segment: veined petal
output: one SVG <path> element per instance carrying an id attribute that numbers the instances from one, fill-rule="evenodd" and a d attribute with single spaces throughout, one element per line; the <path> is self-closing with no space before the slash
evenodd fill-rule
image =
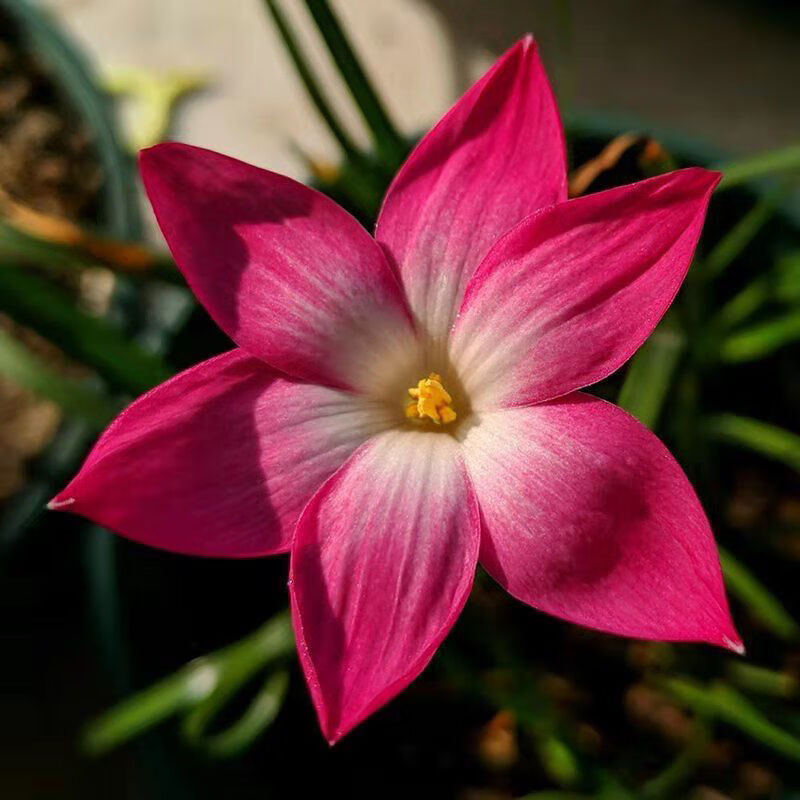
<path id="1" fill-rule="evenodd" d="M 402 690 L 423 670 L 462 609 L 472 584 L 479 546 L 479 515 L 456 442 L 449 435 L 414 431 L 393 431 L 378 436 L 365 445 L 321 489 L 306 508 L 298 524 L 291 559 L 291 597 L 299 654 L 325 736 L 333 743 Z"/>
<path id="2" fill-rule="evenodd" d="M 135 541 L 166 550 L 202 556 L 249 557 L 287 551 L 301 510 L 316 490 L 369 436 L 393 424 L 384 406 L 352 394 L 288 379 L 237 349 L 197 365 L 145 394 L 124 411 L 100 438 L 79 473 L 49 505 L 55 509 L 76 512 Z"/>
<path id="3" fill-rule="evenodd" d="M 541 610 L 582 625 L 617 634 L 645 639 L 703 641 L 739 650 L 742 644 L 731 620 L 724 591 L 719 560 L 707 519 L 685 474 L 660 441 L 649 430 L 618 407 L 584 394 L 574 394 L 545 404 L 483 413 L 465 435 L 464 448 L 468 468 L 479 501 L 483 520 L 481 563 L 513 596 Z"/>
<path id="4" fill-rule="evenodd" d="M 397 266 L 414 315 L 434 340 L 443 345 L 461 302 L 467 282 L 493 243 L 516 223 L 538 209 L 566 199 L 566 166 L 564 137 L 556 103 L 533 39 L 528 36 L 512 48 L 468 91 L 416 147 L 390 187 L 377 223 L 376 236 Z"/>
<path id="5" fill-rule="evenodd" d="M 415 339 L 407 307 L 396 278 L 378 246 L 356 220 L 327 197 L 288 178 L 197 147 L 169 142 L 141 152 L 141 174 L 162 232 L 190 286 L 218 324 L 242 348 L 289 375 L 336 387 L 381 395 L 398 370 L 416 356 Z"/>
<path id="6" fill-rule="evenodd" d="M 451 340 L 452 359 L 475 408 L 525 405 L 557 397 L 605 378 L 623 364 L 647 338 L 670 305 L 684 279 L 700 234 L 710 196 L 720 174 L 692 167 L 611 190 L 574 199 L 542 211 L 522 222 L 493 248 L 470 283 Z"/>

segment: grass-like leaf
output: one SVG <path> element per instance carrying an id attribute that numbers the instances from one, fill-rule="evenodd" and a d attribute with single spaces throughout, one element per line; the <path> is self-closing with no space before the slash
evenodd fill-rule
<path id="1" fill-rule="evenodd" d="M 85 420 L 98 430 L 104 427 L 118 410 L 117 404 L 100 389 L 92 386 L 87 382 L 65 377 L 57 373 L 27 347 L 4 330 L 0 329 L 0 373 L 18 385 L 56 403 L 68 414 Z"/>
<path id="2" fill-rule="evenodd" d="M 800 739 L 774 724 L 743 696 L 733 688 L 723 683 L 717 683 L 707 686 L 687 678 L 675 677 L 664 679 L 661 685 L 673 699 L 695 711 L 699 715 L 719 720 L 736 728 L 742 733 L 766 747 L 794 761 L 800 761 Z"/>
<path id="3" fill-rule="evenodd" d="M 719 356 L 722 361 L 735 363 L 760 359 L 767 357 L 780 348 L 800 341 L 800 312 L 794 310 L 784 315 L 732 333 L 721 342 Z"/>
<path id="4" fill-rule="evenodd" d="M 0 270 L 0 308 L 21 324 L 27 325 L 52 341 L 68 354 L 94 369 L 113 386 L 134 394 L 138 394 L 167 379 L 173 373 L 159 357 L 141 348 L 108 322 L 77 309 L 71 299 L 64 293 L 47 282 L 20 269 L 3 266 Z"/>
<path id="5" fill-rule="evenodd" d="M 795 621 L 776 597 L 751 573 L 749 569 L 726 550 L 720 547 L 719 551 L 721 564 L 727 587 L 747 608 L 752 615 L 774 634 L 783 640 L 795 640 L 800 629 Z"/>
<path id="6" fill-rule="evenodd" d="M 191 662 L 177 672 L 123 701 L 103 714 L 88 725 L 82 738 L 83 750 L 92 755 L 100 755 L 139 735 L 150 728 L 177 714 L 195 709 L 196 717 L 189 716 L 188 739 L 200 738 L 206 723 L 241 686 L 259 670 L 279 661 L 294 651 L 294 641 L 289 612 L 282 612 L 271 619 L 253 633 L 236 643 Z M 262 698 L 263 707 L 250 712 L 254 716 L 240 721 L 246 730 L 258 720 L 262 726 L 268 723 L 269 712 L 278 713 L 274 705 L 282 699 L 285 687 L 277 676 L 265 686 L 271 705 L 267 709 L 267 701 Z M 241 729 L 231 735 L 235 741 L 244 734 Z"/>
<path id="7" fill-rule="evenodd" d="M 706 435 L 715 440 L 752 451 L 771 459 L 785 464 L 791 468 L 800 471 L 800 436 L 777 426 L 756 419 L 730 414 L 721 414 L 706 418 L 703 423 L 703 430 Z"/>
<path id="8" fill-rule="evenodd" d="M 306 0 L 306 4 L 311 15 L 327 46 L 331 56 L 361 113 L 372 136 L 377 153 L 388 172 L 393 173 L 399 166 L 406 155 L 406 143 L 395 127 L 365 72 L 345 33 L 326 0 Z"/>
<path id="9" fill-rule="evenodd" d="M 749 181 L 771 175 L 792 172 L 800 172 L 800 144 L 793 144 L 782 148 L 772 150 L 749 157 L 733 161 L 717 164 L 714 168 L 719 170 L 724 174 L 717 190 L 728 189 Z"/>
<path id="10" fill-rule="evenodd" d="M 618 399 L 618 404 L 639 419 L 642 423 L 651 428 L 657 424 L 661 409 L 685 344 L 685 338 L 670 318 L 663 321 L 630 362 Z"/>

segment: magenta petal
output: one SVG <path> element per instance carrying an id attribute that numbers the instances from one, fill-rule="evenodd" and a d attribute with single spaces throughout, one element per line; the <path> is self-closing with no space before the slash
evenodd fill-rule
<path id="1" fill-rule="evenodd" d="M 170 142 L 141 152 L 141 170 L 147 192 L 170 249 L 196 295 L 225 332 L 245 350 L 290 375 L 337 387 L 374 390 L 385 379 L 385 363 L 413 352 L 414 338 L 407 307 L 399 285 L 380 248 L 356 220 L 327 197 L 291 179 L 200 148 Z"/>
<path id="2" fill-rule="evenodd" d="M 717 552 L 708 521 L 685 474 L 660 441 L 648 429 L 617 407 L 580 393 L 541 405 L 482 414 L 464 438 L 466 461 L 481 508 L 483 520 L 481 563 L 513 596 L 541 610 L 576 623 L 612 633 L 647 639 L 705 641 L 739 651 L 742 644 L 729 615 Z"/>
<path id="3" fill-rule="evenodd" d="M 555 100 L 532 37 L 527 37 L 508 51 L 455 105 L 414 150 L 389 189 L 377 225 L 376 236 L 396 263 L 415 315 L 435 339 L 444 339 L 452 323 L 469 279 L 494 241 L 531 212 L 567 198 L 564 136 Z"/>
<path id="4" fill-rule="evenodd" d="M 472 585 L 479 544 L 479 515 L 457 444 L 450 436 L 414 431 L 396 431 L 383 434 L 365 445 L 314 497 L 300 518 L 292 551 L 290 587 L 298 649 L 325 737 L 333 743 L 402 690 L 422 671 L 460 613 Z"/>
<path id="5" fill-rule="evenodd" d="M 530 404 L 559 396 L 603 379 L 622 365 L 641 345 L 669 307 L 685 277 L 701 231 L 710 195 L 720 175 L 700 168 L 691 168 L 577 199 L 546 209 L 528 218 L 497 243 L 477 271 L 468 288 L 452 337 L 452 356 L 475 408 Z"/>
<path id="6" fill-rule="evenodd" d="M 296 522 L 307 500 L 361 443 L 392 422 L 382 407 L 348 393 L 289 380 L 240 350 L 220 355 L 180 374 L 140 398 L 121 414 L 101 437 L 75 479 L 51 502 L 50 508 L 76 512 L 131 539 L 166 550 L 203 556 L 248 557 L 288 551 Z"/>

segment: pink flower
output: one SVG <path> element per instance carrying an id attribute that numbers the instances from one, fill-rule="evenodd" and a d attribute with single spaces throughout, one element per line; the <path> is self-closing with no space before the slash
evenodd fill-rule
<path id="1" fill-rule="evenodd" d="M 290 594 L 299 653 L 325 737 L 334 742 L 408 685 L 424 668 L 458 616 L 469 594 L 478 561 L 516 598 L 552 615 L 603 631 L 647 639 L 703 641 L 741 650 L 728 609 L 715 544 L 705 515 L 683 471 L 656 437 L 621 409 L 578 391 L 616 371 L 648 337 L 672 301 L 686 274 L 718 174 L 694 167 L 574 200 L 567 200 L 564 138 L 555 101 L 530 36 L 508 51 L 418 145 L 389 188 L 373 239 L 332 200 L 290 179 L 205 150 L 178 144 L 162 144 L 141 153 L 142 176 L 162 230 L 190 286 L 218 324 L 240 347 L 182 373 L 134 402 L 104 433 L 75 479 L 52 501 L 139 542 L 173 551 L 207 556 L 252 557 L 291 551 Z"/>

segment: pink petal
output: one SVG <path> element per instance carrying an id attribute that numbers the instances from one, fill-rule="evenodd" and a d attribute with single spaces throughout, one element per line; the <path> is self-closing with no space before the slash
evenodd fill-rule
<path id="1" fill-rule="evenodd" d="M 721 176 L 699 168 L 691 168 L 577 199 L 541 211 L 521 223 L 492 249 L 469 285 L 452 337 L 452 358 L 475 408 L 528 404 L 556 397 L 603 379 L 622 365 L 644 342 L 672 302 L 685 277 L 701 231 L 710 194 Z"/>
<path id="2" fill-rule="evenodd" d="M 162 549 L 203 556 L 248 557 L 288 551 L 298 515 L 316 490 L 367 437 L 391 424 L 384 407 L 351 394 L 287 379 L 238 349 L 199 364 L 147 393 L 123 412 L 98 441 L 78 475 L 52 502 L 49 507 L 76 512 L 133 540 Z"/>
<path id="3" fill-rule="evenodd" d="M 385 433 L 365 445 L 314 497 L 299 520 L 291 558 L 291 594 L 298 649 L 325 737 L 333 743 L 407 686 L 422 671 L 460 613 L 472 585 L 479 544 L 479 516 L 457 444 L 449 435 L 408 430 Z"/>
<path id="4" fill-rule="evenodd" d="M 464 443 L 468 469 L 480 503 L 483 520 L 481 563 L 513 596 L 541 610 L 576 623 L 612 633 L 647 639 L 703 641 L 739 650 L 742 644 L 731 620 L 724 591 L 718 556 L 708 521 L 685 474 L 660 441 L 640 423 L 619 408 L 585 394 L 574 394 L 539 406 L 499 410 L 481 415 L 467 432 Z"/>
<path id="5" fill-rule="evenodd" d="M 350 215 L 325 196 L 290 179 L 200 148 L 169 142 L 141 152 L 141 172 L 156 217 L 173 254 L 193 290 L 223 330 L 245 350 L 290 375 L 340 388 L 350 388 L 381 393 L 388 364 L 415 354 L 415 339 L 401 289 L 377 244 Z"/>
<path id="6" fill-rule="evenodd" d="M 564 137 L 556 103 L 533 40 L 529 35 L 508 51 L 479 82 L 472 87 L 417 146 L 388 189 L 375 234 L 397 265 L 414 313 L 433 338 L 443 340 L 454 319 L 470 277 L 495 240 L 523 218 L 542 207 L 566 199 L 566 169 Z"/>

